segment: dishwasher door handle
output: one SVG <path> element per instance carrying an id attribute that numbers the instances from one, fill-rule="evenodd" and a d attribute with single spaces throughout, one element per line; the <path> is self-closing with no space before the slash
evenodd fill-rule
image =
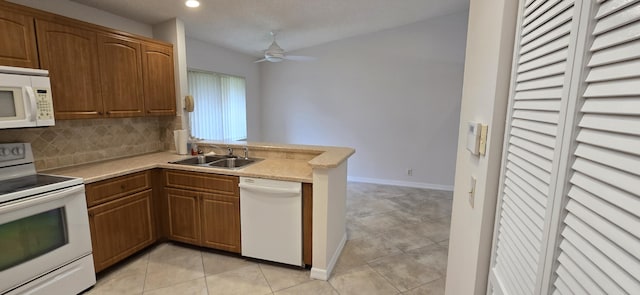
<path id="1" fill-rule="evenodd" d="M 261 193 L 272 194 L 269 196 L 274 197 L 279 197 L 275 195 L 292 195 L 300 194 L 301 192 L 301 188 L 290 189 L 282 188 L 277 188 L 262 186 L 250 185 L 252 184 L 239 183 L 239 187 L 246 190 Z"/>

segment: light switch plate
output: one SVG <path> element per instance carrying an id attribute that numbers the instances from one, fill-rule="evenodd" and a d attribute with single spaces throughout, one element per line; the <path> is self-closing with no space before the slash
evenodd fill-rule
<path id="1" fill-rule="evenodd" d="M 468 198 L 471 208 L 474 208 L 474 202 L 476 186 L 476 178 L 473 176 L 471 176 L 470 181 L 470 185 L 468 194 L 469 194 Z"/>
<path id="2" fill-rule="evenodd" d="M 481 125 L 480 123 L 472 122 L 468 122 L 467 137 L 467 150 L 468 150 L 474 155 L 479 155 L 480 140 L 481 130 Z"/>

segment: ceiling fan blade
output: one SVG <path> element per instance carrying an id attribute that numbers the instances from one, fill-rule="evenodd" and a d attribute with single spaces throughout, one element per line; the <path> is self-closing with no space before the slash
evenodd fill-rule
<path id="1" fill-rule="evenodd" d="M 317 59 L 316 57 L 306 56 L 286 55 L 282 58 L 286 60 L 299 61 L 312 61 Z"/>
<path id="2" fill-rule="evenodd" d="M 265 58 L 262 59 L 254 61 L 254 63 L 258 63 L 263 62 L 268 60 Z"/>

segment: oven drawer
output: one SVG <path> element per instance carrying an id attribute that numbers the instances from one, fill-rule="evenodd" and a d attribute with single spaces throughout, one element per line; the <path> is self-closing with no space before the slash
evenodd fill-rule
<path id="1" fill-rule="evenodd" d="M 151 188 L 151 178 L 149 170 L 141 172 L 130 174 L 86 185 L 87 206 L 90 207 L 100 204 Z"/>

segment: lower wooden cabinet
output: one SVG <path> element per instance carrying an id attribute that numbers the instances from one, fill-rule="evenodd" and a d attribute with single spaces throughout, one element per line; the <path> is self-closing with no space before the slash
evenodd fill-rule
<path id="1" fill-rule="evenodd" d="M 237 253 L 241 253 L 240 226 L 240 206 L 238 197 L 204 193 L 201 193 L 201 204 L 202 246 L 224 250 Z"/>
<path id="2" fill-rule="evenodd" d="M 158 241 L 169 240 L 237 253 L 241 252 L 240 200 L 238 187 L 239 177 L 232 176 L 174 170 L 149 170 L 88 184 L 86 191 L 95 270 L 99 272 Z M 312 184 L 304 183 L 303 188 L 303 262 L 312 266 Z"/>
<path id="3" fill-rule="evenodd" d="M 154 203 L 151 175 L 151 171 L 143 171 L 92 183 L 86 185 L 86 194 L 93 251 L 94 264 L 96 273 L 120 261 L 155 242 L 157 238 L 155 219 L 156 211 Z"/>
<path id="4" fill-rule="evenodd" d="M 168 231 L 168 238 L 172 240 L 241 254 L 240 227 L 240 205 L 238 185 L 239 177 L 231 176 L 172 170 L 166 170 L 164 174 L 165 178 L 165 190 L 167 198 Z"/>
<path id="5" fill-rule="evenodd" d="M 198 245 L 200 242 L 200 203 L 198 193 L 188 191 L 179 189 L 173 189 L 167 188 L 166 190 L 168 213 L 167 211 L 168 225 L 168 238 L 171 240 Z"/>
<path id="6" fill-rule="evenodd" d="M 154 231 L 152 197 L 152 191 L 149 189 L 122 198 L 93 207 L 88 210 L 93 250 L 93 255 L 96 273 L 115 263 L 146 247 L 155 241 Z"/>

